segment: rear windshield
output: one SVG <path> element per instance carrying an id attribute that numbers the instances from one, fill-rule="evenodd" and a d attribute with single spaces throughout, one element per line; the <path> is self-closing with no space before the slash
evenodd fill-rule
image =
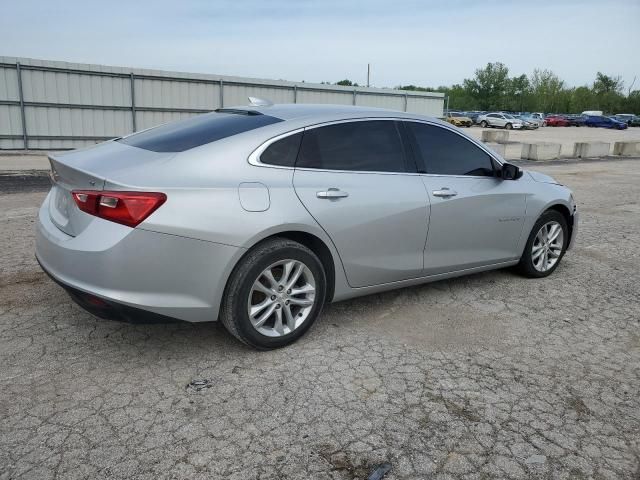
<path id="1" fill-rule="evenodd" d="M 208 113 L 184 120 L 163 125 L 129 136 L 118 141 L 128 145 L 156 152 L 180 152 L 241 133 L 279 122 L 284 120 L 270 116 L 252 112 L 239 111 L 226 113 Z"/>

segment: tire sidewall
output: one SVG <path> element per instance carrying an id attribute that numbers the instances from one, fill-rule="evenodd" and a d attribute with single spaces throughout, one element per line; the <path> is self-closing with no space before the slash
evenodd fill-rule
<path id="1" fill-rule="evenodd" d="M 259 349 L 270 349 L 283 347 L 294 342 L 303 335 L 312 325 L 320 314 L 323 308 L 326 289 L 326 279 L 324 270 L 320 261 L 313 253 L 292 246 L 288 246 L 262 255 L 244 272 L 238 282 L 231 311 L 234 321 L 239 332 L 246 342 Z M 272 264 L 285 259 L 291 259 L 303 262 L 313 274 L 316 285 L 316 301 L 305 323 L 289 334 L 279 337 L 269 337 L 258 332 L 251 323 L 247 309 L 247 304 L 250 292 L 254 282 L 263 271 Z"/>
<path id="2" fill-rule="evenodd" d="M 556 211 L 548 211 L 541 215 L 534 225 L 531 231 L 521 258 L 520 265 L 526 274 L 532 277 L 541 278 L 548 276 L 555 271 L 560 264 L 563 257 L 566 251 L 569 239 L 569 230 L 566 220 L 562 214 Z M 550 221 L 554 221 L 558 222 L 563 230 L 563 245 L 562 250 L 557 262 L 551 268 L 544 272 L 538 271 L 533 264 L 531 252 L 535 238 L 542 226 Z"/>

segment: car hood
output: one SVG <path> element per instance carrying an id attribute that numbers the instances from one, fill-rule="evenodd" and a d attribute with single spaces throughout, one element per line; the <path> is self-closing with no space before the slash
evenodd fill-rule
<path id="1" fill-rule="evenodd" d="M 537 182 L 544 183 L 560 185 L 563 185 L 557 181 L 552 177 L 538 172 L 532 171 L 527 170 L 527 171 L 533 180 Z"/>

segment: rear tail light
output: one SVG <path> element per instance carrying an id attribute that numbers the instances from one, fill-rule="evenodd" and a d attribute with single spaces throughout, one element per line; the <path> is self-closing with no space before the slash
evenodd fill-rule
<path id="1" fill-rule="evenodd" d="M 80 190 L 72 191 L 73 198 L 79 209 L 89 214 L 134 228 L 149 216 L 166 201 L 165 193 L 149 192 L 94 191 Z"/>

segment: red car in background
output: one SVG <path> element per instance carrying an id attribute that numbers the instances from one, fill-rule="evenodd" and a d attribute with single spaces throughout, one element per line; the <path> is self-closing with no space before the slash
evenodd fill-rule
<path id="1" fill-rule="evenodd" d="M 548 126 L 552 126 L 556 127 L 561 126 L 566 127 L 570 125 L 570 124 L 569 120 L 564 117 L 557 115 L 552 115 L 554 116 L 549 116 L 545 118 L 546 125 Z"/>

